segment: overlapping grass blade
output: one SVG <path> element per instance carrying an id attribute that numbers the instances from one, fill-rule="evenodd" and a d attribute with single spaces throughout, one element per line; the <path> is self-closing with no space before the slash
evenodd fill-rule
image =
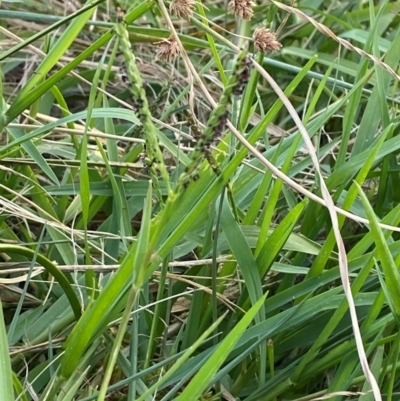
<path id="1" fill-rule="evenodd" d="M 208 386 L 210 381 L 218 369 L 220 367 L 242 335 L 246 328 L 256 316 L 264 302 L 267 295 L 266 293 L 252 306 L 238 323 L 219 345 L 215 351 L 190 382 L 182 393 L 177 399 L 181 401 L 187 400 L 199 397 Z"/>
<path id="2" fill-rule="evenodd" d="M 378 220 L 368 200 L 361 187 L 357 183 L 356 184 L 361 200 L 366 212 L 371 225 L 370 225 L 374 240 L 376 244 L 377 250 L 384 274 L 387 288 L 391 299 L 391 303 L 397 316 L 400 316 L 400 274 L 392 256 L 385 238 L 385 236 L 378 224 Z"/>
<path id="3" fill-rule="evenodd" d="M 8 346 L 8 341 L 3 312 L 3 306 L 1 301 L 0 303 L 0 356 L 1 360 L 0 367 L 0 395 L 2 400 L 7 401 L 11 401 L 15 400 L 13 382 L 14 382 L 13 375 L 9 353 Z"/>

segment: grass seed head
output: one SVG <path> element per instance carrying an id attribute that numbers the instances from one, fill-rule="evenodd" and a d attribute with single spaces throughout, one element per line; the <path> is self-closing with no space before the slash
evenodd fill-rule
<path id="1" fill-rule="evenodd" d="M 245 20 L 251 20 L 254 14 L 253 8 L 254 4 L 252 1 L 248 0 L 231 0 L 228 5 L 228 10 L 232 13 L 236 15 L 238 17 Z"/>
<path id="2" fill-rule="evenodd" d="M 263 52 L 280 50 L 282 46 L 281 43 L 276 40 L 276 33 L 271 32 L 266 28 L 262 27 L 256 29 L 253 34 L 254 44 L 255 51 Z"/>
<path id="3" fill-rule="evenodd" d="M 192 0 L 173 0 L 170 4 L 170 12 L 178 17 L 181 17 L 188 20 L 192 15 L 194 10 L 194 6 L 195 2 Z"/>
<path id="4" fill-rule="evenodd" d="M 118 36 L 120 48 L 125 64 L 126 74 L 135 110 L 142 124 L 141 130 L 144 135 L 146 144 L 145 148 L 149 159 L 152 160 L 150 173 L 155 185 L 159 199 L 163 199 L 158 182 L 158 176 L 161 172 L 162 177 L 166 184 L 170 192 L 169 181 L 169 175 L 163 159 L 161 150 L 159 146 L 156 130 L 152 122 L 152 115 L 150 111 L 149 106 L 140 72 L 136 63 L 136 59 L 132 50 L 126 25 L 124 21 L 124 12 L 118 9 L 117 16 L 117 23 L 115 26 L 115 31 Z"/>
<path id="5" fill-rule="evenodd" d="M 161 41 L 153 43 L 158 46 L 157 57 L 158 59 L 163 60 L 170 62 L 174 60 L 179 54 L 179 48 L 178 44 L 173 35 L 171 35 L 168 39 L 164 39 Z"/>

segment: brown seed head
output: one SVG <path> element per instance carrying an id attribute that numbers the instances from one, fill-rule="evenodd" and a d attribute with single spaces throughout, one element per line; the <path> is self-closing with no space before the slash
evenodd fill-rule
<path id="1" fill-rule="evenodd" d="M 172 60 L 179 55 L 179 47 L 173 35 L 172 35 L 167 39 L 163 39 L 162 41 L 153 43 L 158 46 L 157 56 L 160 60 L 164 60 L 168 62 L 174 61 Z"/>
<path id="2" fill-rule="evenodd" d="M 193 14 L 195 1 L 193 0 L 173 0 L 170 4 L 170 12 L 175 15 L 179 17 L 181 17 L 185 19 L 189 19 L 192 15 Z"/>
<path id="3" fill-rule="evenodd" d="M 252 8 L 255 4 L 250 0 L 231 0 L 228 5 L 228 10 L 232 13 L 236 15 L 238 17 L 245 20 L 249 20 L 253 17 L 254 13 Z"/>
<path id="4" fill-rule="evenodd" d="M 282 47 L 281 43 L 276 40 L 276 34 L 270 31 L 269 29 L 261 27 L 256 29 L 253 34 L 254 43 L 254 47 L 256 51 L 265 52 L 278 50 Z"/>

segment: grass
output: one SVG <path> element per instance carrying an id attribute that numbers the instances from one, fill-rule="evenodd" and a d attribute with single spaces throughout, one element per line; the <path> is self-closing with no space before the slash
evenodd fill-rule
<path id="1" fill-rule="evenodd" d="M 175 1 L 85 2 L 30 1 L 1 1 L 1 50 L 0 239 L 0 361 L 0 400 L 141 400 L 229 400 L 263 401 L 328 399 L 399 400 L 400 246 L 400 194 L 398 93 L 400 40 L 399 21 L 400 1 L 301 0 L 297 2 L 257 2 L 251 9 L 246 2 Z"/>

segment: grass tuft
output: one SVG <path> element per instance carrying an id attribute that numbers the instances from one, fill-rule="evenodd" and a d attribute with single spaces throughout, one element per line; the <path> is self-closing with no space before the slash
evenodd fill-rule
<path id="1" fill-rule="evenodd" d="M 399 331 L 400 195 L 398 90 L 399 86 L 400 1 L 300 0 L 296 2 L 271 2 L 187 0 L 112 2 L 103 1 L 2 1 L 0 75 L 0 401 L 24 400 L 259 401 L 333 399 L 396 400 L 400 392 Z"/>

